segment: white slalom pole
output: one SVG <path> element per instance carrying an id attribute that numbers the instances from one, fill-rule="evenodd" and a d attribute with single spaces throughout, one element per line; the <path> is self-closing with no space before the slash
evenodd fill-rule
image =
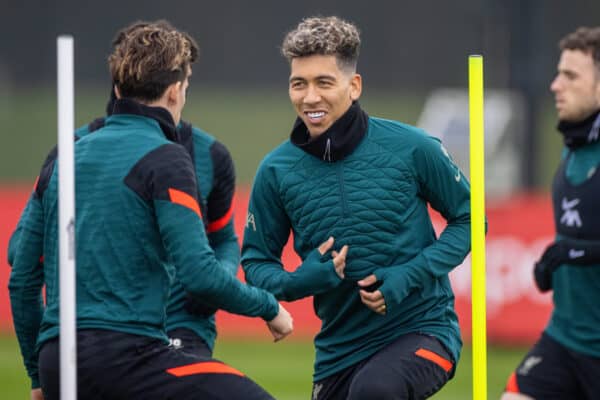
<path id="1" fill-rule="evenodd" d="M 75 264 L 75 220 L 74 161 L 74 71 L 73 36 L 58 36 L 57 41 L 58 99 L 58 161 L 59 213 L 59 248 L 60 320 L 60 392 L 61 400 L 75 400 L 77 395 L 76 327 Z"/>

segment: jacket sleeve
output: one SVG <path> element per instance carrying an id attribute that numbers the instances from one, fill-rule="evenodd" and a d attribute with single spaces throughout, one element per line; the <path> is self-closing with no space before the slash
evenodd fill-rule
<path id="1" fill-rule="evenodd" d="M 470 187 L 464 175 L 454 163 L 442 144 L 436 139 L 427 136 L 422 139 L 414 150 L 411 167 L 418 187 L 418 195 L 424 199 L 447 220 L 447 225 L 437 240 L 427 247 L 419 254 L 405 264 L 379 269 L 375 272 L 377 279 L 384 281 L 380 289 L 389 308 L 399 304 L 411 290 L 421 288 L 425 282 L 443 277 L 462 262 L 470 250 Z"/>
<path id="2" fill-rule="evenodd" d="M 291 224 L 282 204 L 279 194 L 275 187 L 276 181 L 270 170 L 262 164 L 257 173 L 250 198 L 242 250 L 242 265 L 247 281 L 253 285 L 263 288 L 274 294 L 276 298 L 280 300 L 291 301 L 327 291 L 337 286 L 341 281 L 335 271 L 331 257 L 327 256 L 322 257 L 316 249 L 312 251 L 295 271 L 289 272 L 284 269 L 281 260 L 282 251 L 290 235 Z"/>
<path id="3" fill-rule="evenodd" d="M 217 307 L 233 313 L 249 316 L 259 316 L 267 320 L 273 319 L 278 313 L 279 305 L 272 295 L 260 289 L 243 284 L 232 274 L 220 265 L 209 245 L 205 232 L 197 199 L 197 183 L 191 159 L 183 147 L 173 144 L 167 144 L 150 153 L 134 170 L 132 174 L 143 175 L 145 184 L 142 193 L 151 194 L 158 226 L 167 254 L 177 270 L 177 275 L 187 292 Z"/>
<path id="4" fill-rule="evenodd" d="M 34 193 L 30 199 L 19 221 L 17 229 L 11 238 L 9 253 L 9 259 L 12 266 L 9 281 L 9 289 L 14 326 L 26 369 L 32 383 L 32 388 L 40 388 L 38 372 L 36 344 L 43 314 L 42 290 L 44 277 L 42 266 L 39 261 L 43 252 L 44 216 L 40 198 Z"/>
<path id="5" fill-rule="evenodd" d="M 8 265 L 12 267 L 14 263 L 17 247 L 21 233 L 23 228 L 24 216 L 27 215 L 33 199 L 30 197 L 19 219 L 16 227 L 9 239 L 8 247 L 7 252 L 7 259 Z"/>
<path id="6" fill-rule="evenodd" d="M 221 265 L 233 274 L 237 274 L 240 261 L 240 249 L 234 227 L 233 218 L 233 198 L 235 190 L 235 170 L 233 161 L 227 148 L 216 140 L 211 147 L 210 151 L 213 167 L 213 187 L 207 199 L 207 218 L 208 222 L 207 228 L 209 243 Z"/>

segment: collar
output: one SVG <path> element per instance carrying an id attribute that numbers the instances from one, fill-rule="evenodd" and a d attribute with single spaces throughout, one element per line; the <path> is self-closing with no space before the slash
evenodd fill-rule
<path id="1" fill-rule="evenodd" d="M 350 155 L 360 143 L 367 132 L 368 126 L 368 115 L 360 107 L 356 100 L 343 115 L 336 121 L 327 130 L 317 137 L 311 140 L 308 130 L 301 118 L 297 117 L 292 130 L 290 139 L 292 143 L 304 151 L 314 156 L 327 162 L 332 162 L 339 161 Z"/>
<path id="2" fill-rule="evenodd" d="M 159 107 L 153 107 L 147 106 L 127 98 L 117 99 L 114 103 L 112 115 L 125 114 L 132 114 L 147 117 L 157 121 L 166 138 L 172 141 L 176 141 L 178 137 L 176 128 L 172 116 L 165 108 Z"/>
<path id="3" fill-rule="evenodd" d="M 583 146 L 587 144 L 596 142 L 599 140 L 600 126 L 600 110 L 598 110 L 582 121 L 576 122 L 559 121 L 557 128 L 563 136 L 565 146 L 569 147 L 571 149 L 575 149 Z"/>
<path id="4" fill-rule="evenodd" d="M 107 102 L 106 109 L 106 115 L 110 117 L 113 113 L 114 106 L 117 99 L 116 94 L 114 88 L 115 84 L 113 83 L 111 87 L 109 101 Z"/>

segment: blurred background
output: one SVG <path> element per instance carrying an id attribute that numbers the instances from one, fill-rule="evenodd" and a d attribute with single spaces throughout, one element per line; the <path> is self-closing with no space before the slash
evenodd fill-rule
<path id="1" fill-rule="evenodd" d="M 6 261 L 6 245 L 48 150 L 56 144 L 56 36 L 67 33 L 75 36 L 76 126 L 82 125 L 103 114 L 110 87 L 106 62 L 114 32 L 133 21 L 164 18 L 196 38 L 202 51 L 199 62 L 195 65 L 183 117 L 217 137 L 231 151 L 237 170 L 236 222 L 242 227 L 248 194 L 257 165 L 267 152 L 288 137 L 295 116 L 287 96 L 288 65 L 278 52 L 284 34 L 306 16 L 335 14 L 358 24 L 363 38 L 359 69 L 363 79 L 362 107 L 371 115 L 395 119 L 420 126 L 441 139 L 468 175 L 468 112 L 466 92 L 468 81 L 468 55 L 483 54 L 486 92 L 486 179 L 488 227 L 487 252 L 490 398 L 497 398 L 510 372 L 546 324 L 551 298 L 537 294 L 530 275 L 533 263 L 552 236 L 551 208 L 546 194 L 560 153 L 561 140 L 555 129 L 556 120 L 549 85 L 554 75 L 559 54 L 557 40 L 580 25 L 597 25 L 600 2 L 588 0 L 484 0 L 367 2 L 358 0 L 289 2 L 225 0 L 217 2 L 170 0 L 122 1 L 106 0 L 102 2 L 3 0 L 0 15 L 0 248 L 0 398 L 27 398 L 28 384 L 12 328 L 6 287 L 9 271 Z M 285 343 L 269 344 L 266 328 L 256 321 L 220 314 L 221 335 L 216 355 L 244 370 L 282 399 L 309 398 L 313 357 L 311 339 L 319 328 L 308 300 L 291 305 L 296 317 L 297 332 Z M 470 259 L 451 274 L 466 343 L 470 336 Z M 470 357 L 468 344 L 454 379 L 435 399 L 466 399 L 471 397 Z M 296 261 L 288 251 L 286 267 L 293 268 Z M 437 229 L 443 229 L 443 221 L 435 215 Z"/>

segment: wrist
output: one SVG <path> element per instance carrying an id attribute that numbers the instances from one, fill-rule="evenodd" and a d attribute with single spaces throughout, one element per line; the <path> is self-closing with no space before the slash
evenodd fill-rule
<path id="1" fill-rule="evenodd" d="M 280 306 L 278 302 L 273 295 L 267 292 L 266 293 L 268 297 L 268 303 L 266 307 L 266 311 L 264 315 L 262 317 L 266 322 L 270 322 L 276 318 L 279 313 L 279 310 Z"/>

